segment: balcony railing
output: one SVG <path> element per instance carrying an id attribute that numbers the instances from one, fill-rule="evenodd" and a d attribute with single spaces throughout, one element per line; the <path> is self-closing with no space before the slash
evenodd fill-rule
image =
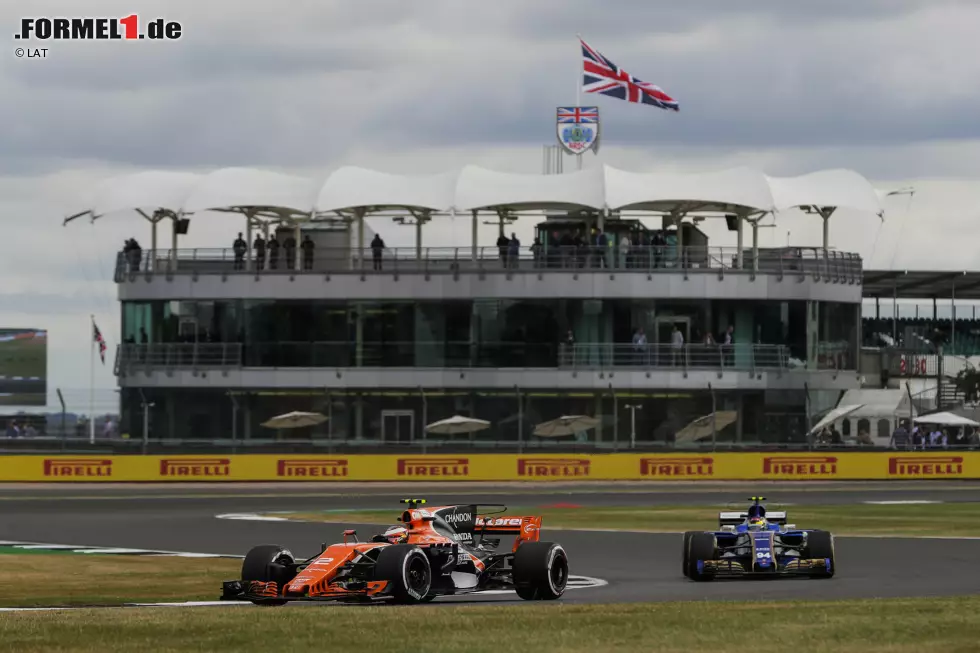
<path id="1" fill-rule="evenodd" d="M 254 251 L 238 257 L 232 249 L 191 249 L 146 251 L 117 255 L 116 282 L 136 274 L 190 275 L 211 274 L 234 275 L 427 274 L 494 273 L 503 274 L 614 271 L 651 274 L 673 272 L 688 274 L 709 273 L 723 275 L 727 273 L 785 275 L 841 283 L 861 283 L 863 264 L 859 255 L 828 249 L 804 247 L 760 249 L 757 262 L 750 248 L 743 251 L 742 266 L 738 264 L 737 248 L 731 247 L 683 247 L 680 253 L 676 247 L 637 247 L 624 251 L 617 248 L 561 247 L 540 251 L 528 247 L 503 251 L 496 247 L 478 247 L 475 259 L 472 247 L 389 248 L 382 250 L 365 249 L 362 257 L 357 250 L 321 248 L 308 253 L 280 251 L 274 258 L 268 251 L 259 258 Z"/>
<path id="2" fill-rule="evenodd" d="M 501 342 L 475 344 L 468 342 L 394 342 L 357 344 L 346 342 L 281 342 L 248 344 L 236 343 L 122 344 L 117 355 L 116 373 L 148 368 L 169 369 L 287 368 L 486 368 L 590 370 L 616 368 L 635 369 L 732 370 L 785 369 L 789 368 L 789 349 L 781 345 L 690 345 L 582 343 L 571 345 L 554 345 Z"/>

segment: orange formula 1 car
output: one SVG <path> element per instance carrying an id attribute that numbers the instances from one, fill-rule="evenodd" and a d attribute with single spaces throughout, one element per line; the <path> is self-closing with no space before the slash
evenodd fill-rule
<path id="1" fill-rule="evenodd" d="M 344 543 L 321 546 L 321 553 L 305 561 L 296 561 L 289 550 L 277 545 L 255 546 L 244 558 L 241 580 L 224 582 L 221 600 L 245 600 L 264 605 L 282 605 L 289 601 L 369 601 L 382 600 L 398 603 L 423 603 L 444 595 L 476 593 L 491 590 L 512 589 L 524 600 L 552 600 L 563 596 L 568 578 L 567 554 L 559 544 L 540 541 L 541 516 L 503 516 L 505 506 L 456 505 L 423 509 L 424 499 L 405 499 L 407 507 L 396 524 L 367 542 L 359 542 L 355 530 L 344 531 Z M 516 535 L 511 551 L 498 551 L 502 535 Z M 477 514 L 480 507 L 497 509 L 491 513 Z"/>

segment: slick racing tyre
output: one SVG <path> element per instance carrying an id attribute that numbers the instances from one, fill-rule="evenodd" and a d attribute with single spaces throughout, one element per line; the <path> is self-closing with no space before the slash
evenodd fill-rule
<path id="1" fill-rule="evenodd" d="M 429 600 L 432 581 L 432 572 L 429 559 L 419 547 L 408 544 L 398 544 L 383 548 L 378 557 L 374 571 L 374 580 L 385 580 L 389 582 L 389 592 L 396 604 L 417 604 Z"/>
<path id="2" fill-rule="evenodd" d="M 293 555 L 290 551 L 278 545 L 259 545 L 250 550 L 243 561 L 241 577 L 243 581 L 276 582 L 280 591 L 295 575 L 295 564 Z M 271 606 L 286 604 L 285 600 L 270 599 L 252 600 L 254 604 Z"/>
<path id="3" fill-rule="evenodd" d="M 696 531 L 684 532 L 683 538 L 682 557 L 682 573 L 685 577 L 689 577 L 690 572 L 689 567 L 689 558 L 690 544 L 692 537 L 699 533 Z"/>
<path id="4" fill-rule="evenodd" d="M 518 547 L 513 559 L 513 578 L 516 592 L 520 598 L 527 600 L 556 600 L 564 594 L 568 579 L 568 559 L 564 550 L 559 544 L 548 542 L 525 542 Z"/>
<path id="5" fill-rule="evenodd" d="M 716 556 L 716 540 L 714 535 L 710 533 L 692 533 L 689 543 L 688 552 L 688 571 L 687 576 L 693 580 L 698 581 L 708 581 L 713 580 L 713 574 L 707 574 L 698 571 L 698 561 L 714 560 Z"/>
<path id="6" fill-rule="evenodd" d="M 833 538 L 831 532 L 816 530 L 808 533 L 807 538 L 807 546 L 803 556 L 812 559 L 830 559 L 830 567 L 829 571 L 824 567 L 813 570 L 810 575 L 814 578 L 830 578 L 834 576 L 836 569 L 835 552 Z"/>

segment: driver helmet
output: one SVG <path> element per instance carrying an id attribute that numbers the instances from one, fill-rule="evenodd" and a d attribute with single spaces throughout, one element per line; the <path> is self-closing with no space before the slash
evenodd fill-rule
<path id="1" fill-rule="evenodd" d="M 400 525 L 396 525 L 388 528 L 382 536 L 391 544 L 398 544 L 407 542 L 408 536 L 408 529 Z"/>
<path id="2" fill-rule="evenodd" d="M 763 517 L 756 515 L 757 516 L 750 517 L 748 521 L 748 530 L 753 531 L 764 530 L 766 527 L 766 521 Z"/>

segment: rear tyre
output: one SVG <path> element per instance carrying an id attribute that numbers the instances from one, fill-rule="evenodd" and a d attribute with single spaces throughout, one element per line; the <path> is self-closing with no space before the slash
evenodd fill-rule
<path id="1" fill-rule="evenodd" d="M 703 582 L 714 580 L 713 574 L 706 574 L 698 570 L 698 561 L 715 560 L 717 553 L 716 540 L 714 535 L 710 533 L 692 533 L 689 543 L 688 552 L 688 577 L 695 581 Z"/>
<path id="2" fill-rule="evenodd" d="M 432 572 L 429 559 L 419 547 L 408 544 L 398 544 L 386 547 L 381 550 L 376 563 L 374 573 L 374 580 L 385 580 L 389 582 L 389 591 L 395 604 L 414 604 L 426 602 L 436 597 L 430 593 L 432 582 Z"/>
<path id="3" fill-rule="evenodd" d="M 281 594 L 284 586 L 295 576 L 295 561 L 291 552 L 279 545 L 259 545 L 250 550 L 243 561 L 241 578 L 246 581 L 276 582 Z M 276 606 L 285 604 L 286 600 L 272 599 L 257 599 L 252 601 L 255 605 Z"/>
<path id="4" fill-rule="evenodd" d="M 685 577 L 689 577 L 690 573 L 689 569 L 690 549 L 691 538 L 699 532 L 694 531 L 684 532 L 683 538 L 682 559 L 682 573 Z"/>
<path id="5" fill-rule="evenodd" d="M 514 555 L 512 569 L 515 590 L 520 598 L 527 600 L 554 600 L 560 598 L 565 592 L 568 579 L 568 562 L 567 555 L 562 547 L 556 543 L 546 542 L 525 542 L 519 546 Z"/>
<path id="6" fill-rule="evenodd" d="M 810 531 L 807 536 L 807 545 L 805 553 L 805 558 L 818 559 L 822 558 L 830 560 L 829 570 L 825 567 L 813 570 L 810 575 L 814 578 L 829 578 L 833 577 L 836 571 L 835 553 L 833 537 L 831 533 L 827 531 Z"/>

